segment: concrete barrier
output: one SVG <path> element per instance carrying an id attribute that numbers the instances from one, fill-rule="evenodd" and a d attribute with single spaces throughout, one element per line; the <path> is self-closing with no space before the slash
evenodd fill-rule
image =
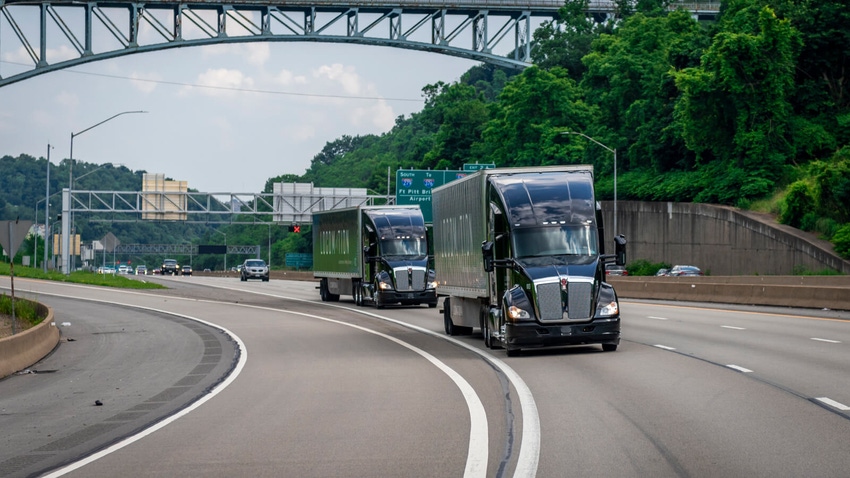
<path id="1" fill-rule="evenodd" d="M 60 335 L 59 329 L 53 324 L 54 318 L 53 309 L 42 304 L 36 304 L 40 314 L 45 317 L 39 324 L 23 332 L 0 339 L 0 379 L 31 366 L 46 356 L 55 348 L 59 341 Z"/>
<path id="2" fill-rule="evenodd" d="M 705 276 L 703 277 L 610 277 L 606 280 L 614 286 L 619 297 L 625 299 L 647 299 L 771 306 L 779 306 L 839 310 L 850 310 L 850 276 L 775 276 L 767 277 L 725 276 L 719 277 Z"/>

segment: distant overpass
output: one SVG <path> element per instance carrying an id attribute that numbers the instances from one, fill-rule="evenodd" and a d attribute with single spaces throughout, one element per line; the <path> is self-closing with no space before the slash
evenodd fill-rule
<path id="1" fill-rule="evenodd" d="M 46 73 L 91 62 L 132 54 L 184 47 L 243 42 L 287 41 L 330 42 L 394 47 L 445 54 L 512 68 L 524 68 L 531 64 L 532 33 L 541 22 L 554 19 L 564 0 L 462 0 L 455 2 L 440 0 L 393 1 L 385 0 L 288 0 L 282 3 L 263 0 L 199 1 L 58 0 L 0 0 L 0 60 L 0 87 Z M 682 1 L 672 1 L 671 9 L 683 8 L 700 17 L 717 15 L 721 1 Z M 614 0 L 591 0 L 587 13 L 602 18 L 616 12 Z M 13 63 L 7 58 L 21 58 Z"/>

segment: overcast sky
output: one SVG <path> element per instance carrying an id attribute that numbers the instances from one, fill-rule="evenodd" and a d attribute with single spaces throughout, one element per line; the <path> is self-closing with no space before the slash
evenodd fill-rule
<path id="1" fill-rule="evenodd" d="M 148 114 L 124 114 L 74 138 L 74 159 L 94 163 L 120 163 L 133 170 L 164 174 L 172 179 L 188 181 L 189 187 L 204 192 L 260 192 L 268 178 L 288 173 L 303 175 L 311 160 L 327 143 L 345 135 L 381 134 L 390 130 L 396 117 L 422 110 L 421 88 L 430 83 L 455 81 L 476 62 L 444 55 L 392 48 L 328 43 L 287 42 L 281 43 L 250 43 L 184 48 L 124 56 L 42 75 L 0 88 L 0 155 L 46 157 L 48 143 L 54 146 L 50 156 L 54 165 L 70 155 L 70 136 L 121 112 L 144 109 Z M 0 74 L 7 76 L 16 63 L 27 63 L 25 58 L 7 52 L 0 60 Z M 87 189 L 98 189 L 96 184 L 82 184 Z"/>

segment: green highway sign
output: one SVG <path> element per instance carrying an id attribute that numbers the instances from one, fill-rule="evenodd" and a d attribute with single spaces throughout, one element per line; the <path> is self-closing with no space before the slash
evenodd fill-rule
<path id="1" fill-rule="evenodd" d="M 468 172 L 477 171 L 483 169 L 495 169 L 495 164 L 491 163 L 483 164 L 476 163 L 472 164 L 473 163 L 468 163 L 463 165 L 463 171 Z"/>
<path id="2" fill-rule="evenodd" d="M 470 171 L 446 170 L 397 170 L 396 177 L 396 205 L 419 205 L 426 223 L 432 223 L 431 202 L 431 190 L 452 181 L 466 176 Z"/>

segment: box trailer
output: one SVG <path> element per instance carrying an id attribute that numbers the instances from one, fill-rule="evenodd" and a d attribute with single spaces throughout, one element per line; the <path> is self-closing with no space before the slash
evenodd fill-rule
<path id="1" fill-rule="evenodd" d="M 320 279 L 319 290 L 322 301 L 337 301 L 341 295 L 351 295 L 358 307 L 370 303 L 380 308 L 393 304 L 412 305 L 426 304 L 436 308 L 437 300 L 434 269 L 429 268 L 428 242 L 427 233 L 420 207 L 415 206 L 364 206 L 313 213 L 313 259 L 314 277 Z"/>

